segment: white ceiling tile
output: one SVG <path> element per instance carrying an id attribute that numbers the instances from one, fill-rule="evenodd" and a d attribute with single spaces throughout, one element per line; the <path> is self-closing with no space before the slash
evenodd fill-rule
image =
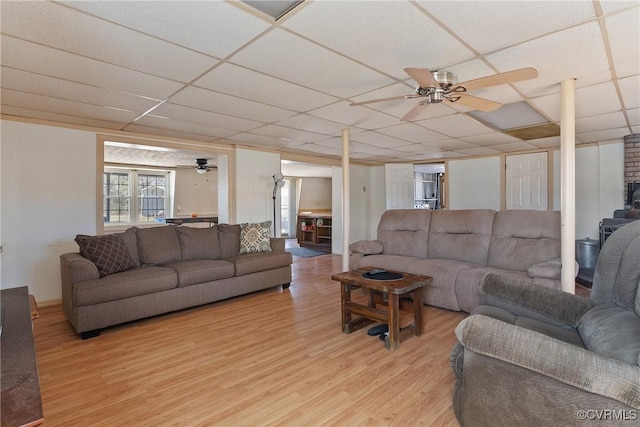
<path id="1" fill-rule="evenodd" d="M 264 135 L 249 133 L 242 133 L 233 136 L 227 139 L 234 141 L 239 141 L 245 143 L 266 146 L 273 148 L 278 148 L 299 147 L 305 145 L 305 143 L 299 141 L 284 139 L 274 136 Z"/>
<path id="2" fill-rule="evenodd" d="M 184 121 L 161 118 L 156 116 L 144 116 L 134 123 L 138 125 L 150 127 L 155 127 L 167 130 L 172 130 L 199 135 L 207 136 L 210 138 L 224 138 L 237 132 L 227 129 L 221 129 L 196 123 L 184 122 Z"/>
<path id="3" fill-rule="evenodd" d="M 493 64 L 501 71 L 505 71 L 525 67 L 535 67 L 540 75 L 534 79 L 515 83 L 516 87 L 525 94 L 534 94 L 542 86 L 559 84 L 562 80 L 573 79 L 578 79 L 609 70 L 608 62 L 599 27 L 596 22 L 590 22 L 585 24 L 539 38 L 528 42 L 487 55 L 487 60 Z M 553 55 L 549 54 L 549 49 L 553 49 Z M 579 68 L 574 64 L 580 64 Z"/>
<path id="4" fill-rule="evenodd" d="M 165 103 L 152 111 L 151 115 L 168 117 L 173 120 L 196 123 L 210 127 L 228 130 L 228 136 L 237 132 L 234 131 L 245 131 L 253 129 L 263 125 L 263 123 L 251 120 L 211 112 L 169 103 Z"/>
<path id="5" fill-rule="evenodd" d="M 358 106 L 351 106 L 345 102 L 341 102 L 336 104 L 311 111 L 309 115 L 320 117 L 335 122 L 364 129 L 374 129 L 386 126 L 391 126 L 398 123 L 400 119 L 366 108 L 362 108 Z"/>
<path id="6" fill-rule="evenodd" d="M 458 149 L 456 150 L 460 153 L 465 154 L 473 156 L 478 156 L 485 155 L 498 154 L 501 152 L 488 147 L 476 147 L 474 148 Z"/>
<path id="7" fill-rule="evenodd" d="M 621 106 L 615 88 L 611 82 L 581 88 L 575 90 L 575 112 L 576 118 L 585 118 L 601 114 L 605 114 L 621 110 Z M 532 99 L 532 103 L 554 121 L 559 122 L 561 118 L 560 104 L 561 104 L 560 93 Z"/>
<path id="8" fill-rule="evenodd" d="M 576 133 L 576 137 L 585 143 L 601 142 L 614 140 L 618 140 L 622 141 L 623 137 L 629 133 L 629 129 L 625 127 L 623 128 L 613 129 L 582 133 Z"/>
<path id="9" fill-rule="evenodd" d="M 315 132 L 321 134 L 333 136 L 341 135 L 342 131 L 345 127 L 344 125 L 320 118 L 304 114 L 300 114 L 275 123 L 276 125 Z M 354 129 L 352 133 L 358 132 L 360 130 Z"/>
<path id="10" fill-rule="evenodd" d="M 632 9 L 610 16 L 605 19 L 615 70 L 618 77 L 623 77 L 638 74 L 638 64 L 640 64 L 640 6 Z"/>
<path id="11" fill-rule="evenodd" d="M 216 64 L 218 60 L 111 23 L 87 15 L 75 10 L 50 2 L 4 2 L 2 10 L 2 31 L 17 37 L 47 46 L 154 75 L 184 82 L 190 81 L 209 68 Z M 108 35 L 108 43 L 105 43 L 104 35 Z"/>
<path id="12" fill-rule="evenodd" d="M 527 142 L 541 148 L 550 148 L 559 147 L 561 142 L 560 138 L 561 137 L 558 136 L 554 137 L 550 137 L 531 140 L 528 140 Z"/>
<path id="13" fill-rule="evenodd" d="M 126 92 L 155 99 L 164 99 L 181 87 L 180 83 L 94 60 L 3 35 L 1 39 L 1 62 L 5 66 L 40 74 L 44 72 L 49 76 L 109 89 Z"/>
<path id="14" fill-rule="evenodd" d="M 340 99 L 309 89 L 232 64 L 226 63 L 209 72 L 194 82 L 194 85 L 205 88 L 282 108 L 298 111 L 306 111 L 333 103 Z"/>
<path id="15" fill-rule="evenodd" d="M 75 101 L 100 106 L 114 107 L 143 113 L 158 103 L 160 101 L 126 93 L 103 89 L 81 83 L 77 83 L 20 70 L 9 68 L 2 66 L 0 71 L 1 75 L 0 86 L 4 88 L 32 94 Z"/>
<path id="16" fill-rule="evenodd" d="M 406 78 L 403 69 L 407 67 L 425 67 L 434 69 L 465 60 L 473 56 L 471 51 L 408 2 L 390 1 L 367 2 L 357 1 L 344 2 L 330 1 L 311 2 L 312 3 L 285 22 L 283 26 L 370 66 L 396 78 Z M 437 40 L 437 43 L 421 42 L 416 43 L 417 40 Z"/>
<path id="17" fill-rule="evenodd" d="M 272 125 L 268 125 L 252 130 L 251 133 L 259 135 L 262 135 L 279 138 L 286 140 L 294 141 L 298 143 L 315 142 L 326 138 L 326 135 L 280 126 Z"/>
<path id="18" fill-rule="evenodd" d="M 640 125 L 640 108 L 637 108 L 633 109 L 627 110 L 627 115 L 632 126 L 636 125 Z"/>
<path id="19" fill-rule="evenodd" d="M 17 107 L 2 104 L 2 114 L 10 116 L 25 117 L 62 123 L 100 128 L 109 129 L 122 129 L 124 124 L 108 121 L 68 115 L 46 111 L 33 110 L 33 109 Z"/>
<path id="20" fill-rule="evenodd" d="M 336 96 L 345 98 L 369 91 L 379 87 L 391 84 L 393 80 L 353 61 L 281 29 L 275 29 L 247 47 L 233 57 L 231 62 L 283 79 Z"/>
<path id="21" fill-rule="evenodd" d="M 559 92 L 554 94 L 538 97 L 531 99 L 532 104 L 539 110 L 552 120 L 558 122 L 560 121 L 560 96 Z"/>
<path id="22" fill-rule="evenodd" d="M 621 111 L 611 113 L 577 119 L 575 123 L 575 129 L 576 133 L 584 133 L 598 130 L 619 128 L 626 126 L 626 121 L 624 115 Z"/>
<path id="23" fill-rule="evenodd" d="M 637 1 L 633 0 L 608 0 L 604 1 L 600 1 L 600 5 L 604 13 L 607 14 L 617 11 L 621 9 L 627 9 L 631 7 L 638 7 Z"/>
<path id="24" fill-rule="evenodd" d="M 295 114 L 291 111 L 263 104 L 256 102 L 234 97 L 214 91 L 192 87 L 188 87 L 170 98 L 170 102 L 214 112 L 218 112 L 239 117 L 267 123 L 282 120 Z"/>
<path id="25" fill-rule="evenodd" d="M 2 99 L 3 105 L 10 105 L 16 107 L 31 109 L 79 117 L 84 117 L 106 121 L 110 121 L 125 124 L 131 122 L 137 117 L 138 113 L 126 110 L 112 108 L 108 108 L 72 101 L 68 101 L 50 97 L 19 92 L 3 88 L 0 92 Z"/>
<path id="26" fill-rule="evenodd" d="M 491 133 L 496 131 L 462 114 L 454 115 L 425 120 L 416 123 L 426 128 L 434 130 L 444 135 L 452 137 L 460 137 Z"/>
<path id="27" fill-rule="evenodd" d="M 377 132 L 371 131 L 365 131 L 352 136 L 350 139 L 356 141 L 368 144 L 374 146 L 385 148 L 394 148 L 404 146 L 408 144 L 407 140 L 398 139 L 388 135 L 381 134 Z"/>
<path id="28" fill-rule="evenodd" d="M 477 148 L 477 145 L 473 144 L 460 140 L 451 138 L 453 139 L 442 140 L 438 141 L 425 143 L 425 145 L 437 148 L 442 150 L 459 151 L 462 149 L 470 149 Z"/>
<path id="29" fill-rule="evenodd" d="M 636 75 L 622 79 L 618 80 L 619 86 L 621 91 L 624 104 L 627 109 L 632 108 L 640 108 L 640 75 L 636 74 Z"/>
<path id="30" fill-rule="evenodd" d="M 441 140 L 448 137 L 435 131 L 432 131 L 412 123 L 403 123 L 398 125 L 379 129 L 378 132 L 383 134 L 388 135 L 411 142 L 418 143 Z"/>
<path id="31" fill-rule="evenodd" d="M 304 144 L 296 147 L 296 149 L 304 151 L 318 154 L 322 155 L 335 156 L 341 156 L 342 150 L 339 148 L 332 147 L 319 145 L 314 143 L 307 143 L 309 144 Z"/>
<path id="32" fill-rule="evenodd" d="M 485 134 L 462 137 L 458 139 L 478 145 L 488 146 L 492 146 L 498 144 L 504 144 L 512 142 L 517 142 L 521 140 L 513 136 L 498 132 Z"/>
<path id="33" fill-rule="evenodd" d="M 68 3 L 67 5 L 120 24 L 201 52 L 221 58 L 230 54 L 269 27 L 268 23 L 225 2 L 219 1 L 190 1 L 120 2 L 116 8 L 110 2 L 87 1 Z"/>
<path id="34" fill-rule="evenodd" d="M 595 16 L 595 11 L 590 2 L 544 1 L 544 8 L 535 2 L 509 1 L 471 1 L 454 3 L 442 1 L 430 1 L 420 0 L 419 4 L 431 13 L 448 27 L 454 31 L 463 39 L 481 53 L 486 53 L 534 38 L 550 32 L 559 30 Z"/>
<path id="35" fill-rule="evenodd" d="M 411 143 L 407 145 L 394 147 L 394 150 L 402 152 L 406 154 L 409 153 L 416 154 L 435 153 L 444 151 L 439 148 L 431 146 L 426 143 Z"/>
<path id="36" fill-rule="evenodd" d="M 143 134 L 164 136 L 167 137 L 182 139 L 187 139 L 195 141 L 201 141 L 210 142 L 216 139 L 210 136 L 170 129 L 165 129 L 153 126 L 144 126 L 137 124 L 132 124 L 123 129 L 130 132 L 135 132 Z"/>
<path id="37" fill-rule="evenodd" d="M 537 148 L 535 145 L 522 141 L 516 142 L 505 144 L 500 144 L 492 145 L 491 148 L 502 152 L 512 152 L 530 150 Z"/>
<path id="38" fill-rule="evenodd" d="M 350 141 L 349 148 L 349 152 L 354 152 L 365 153 L 374 151 L 380 149 L 380 147 L 373 146 L 355 141 Z M 327 138 L 314 142 L 316 145 L 329 147 L 342 149 L 342 139 L 337 137 L 333 137 L 331 138 Z"/>

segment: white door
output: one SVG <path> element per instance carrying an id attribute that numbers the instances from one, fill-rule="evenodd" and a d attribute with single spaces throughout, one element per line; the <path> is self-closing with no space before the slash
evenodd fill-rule
<path id="1" fill-rule="evenodd" d="M 548 204 L 547 161 L 547 152 L 540 153 L 506 156 L 506 206 L 507 210 L 516 209 L 547 210 Z"/>
<path id="2" fill-rule="evenodd" d="M 385 164 L 386 200 L 386 209 L 407 209 L 414 208 L 414 164 Z"/>

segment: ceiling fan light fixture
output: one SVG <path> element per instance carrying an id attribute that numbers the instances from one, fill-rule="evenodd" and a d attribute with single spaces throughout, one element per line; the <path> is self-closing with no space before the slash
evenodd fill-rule
<path id="1" fill-rule="evenodd" d="M 205 166 L 200 166 L 200 165 L 196 167 L 196 172 L 199 174 L 205 174 L 208 170 L 209 169 Z"/>

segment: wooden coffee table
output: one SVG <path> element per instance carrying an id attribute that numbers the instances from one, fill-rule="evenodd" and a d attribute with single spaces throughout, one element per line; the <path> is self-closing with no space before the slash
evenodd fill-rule
<path id="1" fill-rule="evenodd" d="M 432 277 L 427 276 L 404 273 L 402 278 L 395 280 L 380 280 L 366 279 L 362 275 L 368 271 L 374 270 L 374 268 L 364 268 L 357 270 L 344 272 L 332 275 L 332 280 L 339 281 L 341 285 L 342 326 L 343 332 L 348 334 L 376 321 L 389 324 L 389 332 L 385 340 L 385 347 L 391 350 L 398 348 L 402 339 L 411 334 L 418 336 L 422 334 L 422 307 L 423 303 L 422 288 L 433 281 Z M 411 297 L 411 306 L 413 313 L 413 323 L 400 331 L 400 324 L 401 296 Z M 351 301 L 351 291 L 358 288 L 366 289 L 368 296 L 368 306 Z M 386 310 L 377 308 L 378 304 L 384 305 L 386 302 Z M 361 316 L 356 318 L 352 315 Z"/>

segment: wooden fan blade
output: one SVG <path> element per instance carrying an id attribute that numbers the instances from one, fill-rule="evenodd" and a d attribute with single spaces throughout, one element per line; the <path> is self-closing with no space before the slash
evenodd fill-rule
<path id="1" fill-rule="evenodd" d="M 506 72 L 471 80 L 460 83 L 454 86 L 461 86 L 465 87 L 467 91 L 493 86 L 532 79 L 538 76 L 538 71 L 534 68 L 528 67 Z"/>
<path id="2" fill-rule="evenodd" d="M 415 106 L 401 118 L 401 121 L 410 121 L 420 114 L 427 105 L 429 105 L 424 102 L 420 102 Z"/>
<path id="3" fill-rule="evenodd" d="M 502 104 L 497 102 L 478 97 L 473 96 L 465 94 L 460 94 L 460 98 L 456 101 L 451 101 L 465 106 L 478 110 L 485 112 L 490 112 L 495 110 L 502 106 Z"/>
<path id="4" fill-rule="evenodd" d="M 405 68 L 404 71 L 408 74 L 418 83 L 420 87 L 434 87 L 439 88 L 440 86 L 438 82 L 434 78 L 432 74 L 428 69 L 424 68 Z"/>
<path id="5" fill-rule="evenodd" d="M 388 101 L 394 100 L 405 99 L 409 97 L 412 97 L 414 95 L 408 95 L 404 96 L 396 96 L 384 98 L 375 99 L 371 100 L 358 102 L 354 102 L 350 103 L 350 106 L 355 106 L 364 105 L 372 103 Z"/>

